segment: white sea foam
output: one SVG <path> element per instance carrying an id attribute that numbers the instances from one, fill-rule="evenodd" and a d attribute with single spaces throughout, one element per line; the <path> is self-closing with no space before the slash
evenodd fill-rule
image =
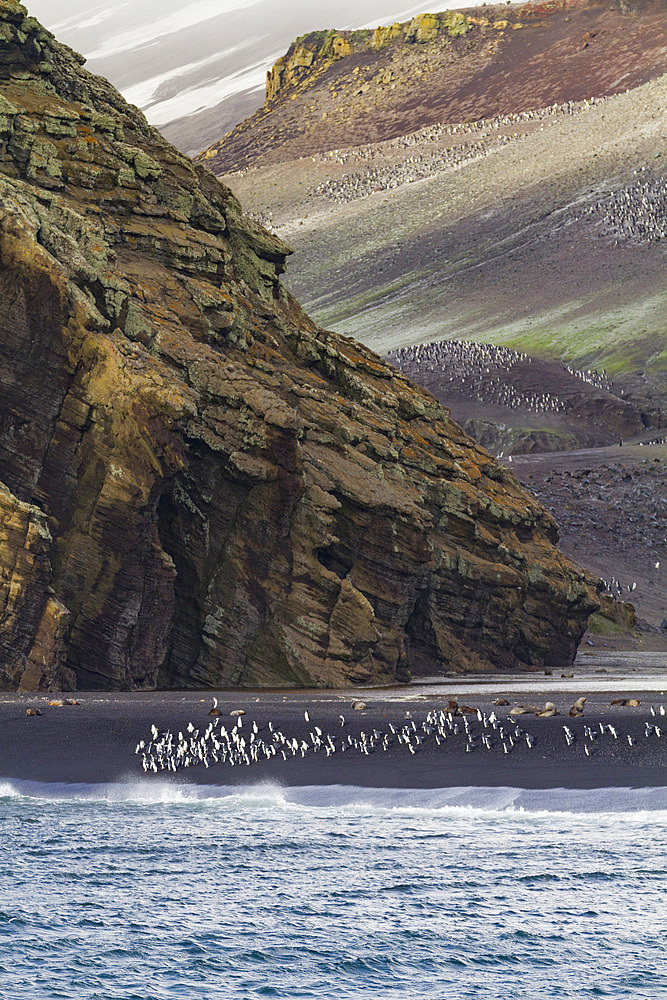
<path id="1" fill-rule="evenodd" d="M 667 820 L 667 787 L 574 789 L 560 788 L 530 790 L 510 787 L 477 786 L 431 789 L 374 788 L 343 785 L 320 785 L 287 787 L 267 782 L 254 785 L 230 786 L 199 785 L 167 780 L 135 779 L 105 784 L 75 784 L 14 781 L 0 783 L 0 799 L 10 797 L 49 801 L 125 803 L 148 806 L 165 805 L 219 804 L 225 807 L 250 811 L 263 808 L 376 812 L 411 812 L 515 815 L 593 814 L 598 815 L 664 813 Z"/>
<path id="2" fill-rule="evenodd" d="M 18 798 L 22 797 L 22 792 L 11 783 L 10 782 L 0 781 L 0 800 L 8 798 Z"/>

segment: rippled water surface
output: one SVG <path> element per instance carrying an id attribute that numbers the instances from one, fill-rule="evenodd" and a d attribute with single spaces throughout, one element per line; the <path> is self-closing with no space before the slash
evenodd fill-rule
<path id="1" fill-rule="evenodd" d="M 656 998 L 667 994 L 665 970 L 666 792 L 524 793 L 495 789 L 400 792 L 353 789 L 180 789 L 155 783 L 145 785 L 45 790 L 0 784 L 0 996 L 15 1000 L 213 998 L 450 998 L 564 997 Z"/>

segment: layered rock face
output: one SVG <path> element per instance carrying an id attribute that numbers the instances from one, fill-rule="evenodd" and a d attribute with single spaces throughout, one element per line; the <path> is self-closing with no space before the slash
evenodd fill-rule
<path id="1" fill-rule="evenodd" d="M 0 508 L 0 684 L 5 687 L 149 688 L 160 686 L 327 685 L 405 680 L 414 669 L 533 668 L 571 661 L 590 612 L 598 607 L 593 581 L 556 550 L 557 527 L 549 514 L 457 426 L 435 399 L 359 344 L 317 328 L 279 283 L 289 249 L 242 214 L 231 192 L 168 145 L 104 80 L 85 73 L 76 54 L 61 46 L 13 0 L 0 0 Z"/>

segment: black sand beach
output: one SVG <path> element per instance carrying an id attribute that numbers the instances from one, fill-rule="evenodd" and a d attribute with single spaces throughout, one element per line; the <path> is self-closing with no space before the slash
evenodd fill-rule
<path id="1" fill-rule="evenodd" d="M 93 693 L 76 694 L 77 705 L 48 706 L 58 695 L 5 695 L 0 698 L 0 779 L 69 783 L 103 783 L 136 779 L 224 785 L 274 781 L 287 786 L 337 784 L 372 787 L 431 788 L 479 785 L 530 788 L 663 787 L 667 774 L 667 718 L 660 715 L 660 705 L 667 702 L 667 672 L 660 667 L 663 656 L 646 654 L 639 661 L 650 666 L 635 678 L 623 673 L 562 679 L 536 675 L 508 678 L 442 678 L 398 688 L 355 691 Z M 262 737 L 269 739 L 268 721 L 287 736 L 307 741 L 315 726 L 337 738 L 388 731 L 414 721 L 419 728 L 430 711 L 447 711 L 450 699 L 497 717 L 509 733 L 517 726 L 535 739 L 530 749 L 523 734 L 507 754 L 495 733 L 490 751 L 478 742 L 474 751 L 467 751 L 462 717 L 455 716 L 460 731 L 439 745 L 429 736 L 414 754 L 396 743 L 386 752 L 379 749 L 367 756 L 355 749 L 326 756 L 324 752 L 231 767 L 223 763 L 145 775 L 135 748 L 140 740 L 151 741 L 150 726 L 177 733 L 191 723 L 202 732 L 213 719 L 208 715 L 215 694 L 221 714 L 220 723 L 229 729 L 235 723 L 229 712 L 242 708 L 246 734 L 255 720 Z M 550 700 L 560 713 L 550 718 L 508 715 L 515 704 L 542 707 Z M 618 739 L 606 731 L 590 745 L 590 757 L 584 751 L 584 725 L 599 731 L 599 724 L 615 726 Z M 587 698 L 582 718 L 568 718 L 568 709 L 581 694 Z M 611 706 L 612 699 L 639 698 L 640 706 Z M 465 716 L 477 739 L 483 728 L 474 715 Z M 646 723 L 662 727 L 662 735 L 644 736 Z M 576 739 L 568 746 L 562 726 L 567 725 Z M 32 707 L 41 710 L 41 716 L 29 717 L 25 712 Z M 504 696 L 510 704 L 496 707 L 494 700 Z M 366 710 L 353 709 L 353 703 L 364 700 Z"/>

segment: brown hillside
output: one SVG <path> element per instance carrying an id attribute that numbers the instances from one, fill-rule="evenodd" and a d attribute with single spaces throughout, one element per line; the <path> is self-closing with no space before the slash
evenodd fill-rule
<path id="1" fill-rule="evenodd" d="M 279 162 L 323 151 L 393 138 L 435 123 L 469 121 L 615 93 L 634 87 L 665 71 L 667 63 L 667 4 L 662 0 L 629 3 L 624 0 L 555 0 L 509 8 L 505 6 L 472 8 L 465 11 L 420 15 L 408 23 L 373 31 L 312 33 L 297 40 L 268 75 L 266 105 L 198 158 L 218 175 L 247 166 Z"/>

